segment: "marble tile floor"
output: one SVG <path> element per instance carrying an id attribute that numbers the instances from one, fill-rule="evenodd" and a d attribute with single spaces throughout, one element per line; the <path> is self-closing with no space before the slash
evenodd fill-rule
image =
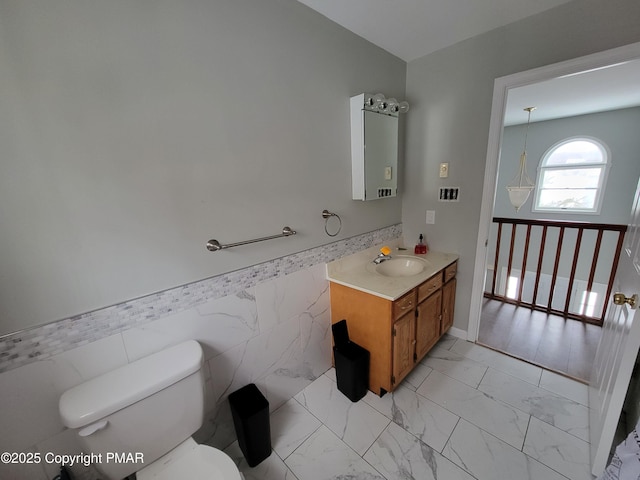
<path id="1" fill-rule="evenodd" d="M 225 450 L 236 462 L 247 480 L 281 480 L 359 479 L 490 480 L 587 480 L 592 478 L 589 465 L 587 387 L 583 384 L 491 350 L 450 336 L 445 336 L 393 393 L 380 397 L 370 392 L 359 402 L 353 403 L 336 389 L 335 370 L 331 369 L 270 415 L 273 451 L 270 457 L 254 468 L 248 467 L 236 442 Z"/>

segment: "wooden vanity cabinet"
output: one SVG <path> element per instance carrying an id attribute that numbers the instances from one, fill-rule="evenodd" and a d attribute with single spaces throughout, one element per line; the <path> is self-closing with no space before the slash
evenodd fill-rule
<path id="1" fill-rule="evenodd" d="M 441 319 L 442 292 L 438 290 L 433 294 L 422 302 L 417 306 L 416 325 L 416 356 L 415 361 L 418 363 L 437 342 L 441 335 Z"/>
<path id="2" fill-rule="evenodd" d="M 456 285 L 456 279 L 454 278 L 443 286 L 442 293 L 442 314 L 441 335 L 445 333 L 452 326 L 454 318 L 455 293 Z"/>
<path id="3" fill-rule="evenodd" d="M 409 312 L 399 319 L 394 322 L 392 329 L 392 346 L 393 350 L 392 367 L 391 385 L 397 383 L 407 375 L 413 369 L 415 362 L 416 328 L 415 316 L 413 312 Z"/>
<path id="4" fill-rule="evenodd" d="M 417 287 L 418 297 L 418 303 L 416 313 L 416 362 L 420 361 L 439 339 L 441 335 L 441 330 L 442 296 L 441 289 L 443 280 L 442 271 L 441 271 L 424 282 Z"/>
<path id="5" fill-rule="evenodd" d="M 330 286 L 332 323 L 346 318 L 350 339 L 368 350 L 370 354 L 370 366 L 369 389 L 380 395 L 393 390 L 438 341 L 453 323 L 453 306 L 455 299 L 455 285 L 456 263 L 453 263 L 395 301 L 390 301 L 331 281 Z"/>
<path id="6" fill-rule="evenodd" d="M 444 284 L 442 290 L 442 312 L 441 335 L 442 335 L 452 326 L 454 318 L 455 295 L 456 285 L 457 261 L 445 269 L 444 274 Z"/>

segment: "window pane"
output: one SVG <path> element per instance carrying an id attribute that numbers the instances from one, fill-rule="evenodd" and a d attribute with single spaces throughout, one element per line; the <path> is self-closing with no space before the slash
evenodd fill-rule
<path id="1" fill-rule="evenodd" d="M 538 208 L 577 209 L 591 210 L 595 208 L 596 189 L 580 189 L 574 190 L 558 189 L 541 189 L 539 193 L 538 204 Z"/>
<path id="2" fill-rule="evenodd" d="M 543 188 L 565 188 L 569 189 L 592 188 L 598 188 L 602 169 L 600 166 L 593 168 L 582 168 L 560 169 L 547 169 L 543 171 L 541 186 Z"/>
<path id="3" fill-rule="evenodd" d="M 601 163 L 605 162 L 604 156 L 602 150 L 593 142 L 585 140 L 575 140 L 562 145 L 557 148 L 546 158 L 545 165 L 548 166 L 577 165 L 582 164 Z"/>

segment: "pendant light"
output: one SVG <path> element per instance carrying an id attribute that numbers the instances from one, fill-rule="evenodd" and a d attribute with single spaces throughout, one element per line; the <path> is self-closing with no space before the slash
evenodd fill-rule
<path id="1" fill-rule="evenodd" d="M 516 213 L 524 205 L 535 185 L 527 174 L 526 167 L 526 149 L 528 132 L 530 121 L 532 111 L 536 109 L 536 107 L 528 107 L 523 110 L 528 112 L 528 118 L 525 132 L 524 147 L 520 159 L 519 172 L 507 186 L 510 202 L 515 207 Z"/>

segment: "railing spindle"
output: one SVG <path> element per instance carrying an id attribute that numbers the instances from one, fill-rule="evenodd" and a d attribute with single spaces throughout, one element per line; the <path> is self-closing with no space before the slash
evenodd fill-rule
<path id="1" fill-rule="evenodd" d="M 496 246 L 496 250 L 494 264 L 493 278 L 492 282 L 491 295 L 495 295 L 496 280 L 499 261 L 500 246 L 502 229 L 502 222 L 498 223 L 498 228 Z"/>
<path id="2" fill-rule="evenodd" d="M 506 279 L 507 283 L 505 286 L 505 296 L 506 294 L 506 290 L 508 287 L 508 283 L 511 276 L 512 263 L 513 259 L 513 254 L 515 242 L 515 238 L 517 225 L 512 223 L 512 228 L 510 246 L 508 262 L 507 273 Z"/>
<path id="3" fill-rule="evenodd" d="M 527 225 L 527 229 L 524 250 L 523 254 L 523 258 L 521 270 L 521 276 L 518 291 L 518 303 L 522 303 L 522 295 L 525 278 L 526 270 L 526 266 L 528 254 L 530 236 L 531 232 L 531 224 Z"/>
<path id="4" fill-rule="evenodd" d="M 558 241 L 554 266 L 550 288 L 548 305 L 547 306 L 547 313 L 550 313 L 552 306 L 555 287 L 559 265 L 560 258 L 561 254 L 564 235 L 565 227 L 561 225 L 560 229 Z"/>
<path id="5" fill-rule="evenodd" d="M 595 247 L 594 248 L 594 253 L 588 281 L 587 286 L 587 292 L 591 292 L 593 287 L 593 283 L 597 266 L 604 230 L 599 230 L 598 233 Z"/>
<path id="6" fill-rule="evenodd" d="M 536 277 L 533 295 L 532 301 L 532 305 L 536 305 L 537 295 L 539 286 L 539 282 L 543 263 L 543 258 L 545 249 L 547 232 L 548 227 L 544 224 L 543 228 L 540 248 L 536 273 Z"/>
<path id="7" fill-rule="evenodd" d="M 567 293 L 565 302 L 564 311 L 565 316 L 568 314 L 571 297 L 571 293 L 573 289 L 574 280 L 577 267 L 578 258 L 580 253 L 581 242 L 584 229 L 579 227 L 578 231 L 572 264 Z"/>

